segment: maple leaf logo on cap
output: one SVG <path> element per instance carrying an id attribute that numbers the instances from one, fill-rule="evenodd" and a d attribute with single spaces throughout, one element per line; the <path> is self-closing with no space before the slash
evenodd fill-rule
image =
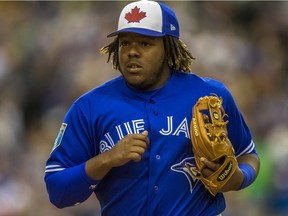
<path id="1" fill-rule="evenodd" d="M 134 22 L 138 22 L 139 24 L 140 20 L 141 20 L 146 17 L 146 12 L 141 11 L 140 13 L 140 7 L 139 9 L 136 5 L 133 10 L 132 8 L 131 11 L 132 12 L 126 13 L 124 18 L 128 21 L 128 23 Z"/>

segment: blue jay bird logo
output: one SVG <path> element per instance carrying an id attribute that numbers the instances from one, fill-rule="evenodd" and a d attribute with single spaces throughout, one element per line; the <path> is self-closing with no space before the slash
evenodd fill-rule
<path id="1" fill-rule="evenodd" d="M 190 187 L 190 192 L 192 193 L 199 180 L 192 176 L 190 173 L 193 172 L 192 168 L 196 168 L 196 166 L 195 162 L 194 157 L 189 157 L 184 159 L 179 163 L 175 164 L 171 166 L 171 170 L 177 172 L 181 173 L 185 175 L 189 183 Z M 188 168 L 184 165 L 187 164 L 190 168 L 191 166 L 191 170 L 189 173 Z"/>

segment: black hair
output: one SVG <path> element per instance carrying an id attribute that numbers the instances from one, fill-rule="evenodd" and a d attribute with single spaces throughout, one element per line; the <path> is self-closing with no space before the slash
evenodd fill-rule
<path id="1" fill-rule="evenodd" d="M 195 59 L 192 55 L 183 41 L 177 38 L 172 36 L 167 35 L 163 37 L 164 42 L 164 46 L 167 58 L 167 63 L 170 69 L 190 73 L 193 60 L 195 60 Z M 118 50 L 119 41 L 118 36 L 111 43 L 101 48 L 100 52 L 103 54 L 107 54 L 108 58 L 107 62 L 112 62 L 112 65 L 115 70 L 119 69 Z"/>

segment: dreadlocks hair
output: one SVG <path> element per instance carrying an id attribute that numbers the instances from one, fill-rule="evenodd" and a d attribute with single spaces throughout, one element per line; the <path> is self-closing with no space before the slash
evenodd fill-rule
<path id="1" fill-rule="evenodd" d="M 192 72 L 191 68 L 193 60 L 195 60 L 195 59 L 192 55 L 183 41 L 172 36 L 167 35 L 163 37 L 164 39 L 164 46 L 167 58 L 167 63 L 170 69 L 190 73 Z M 119 69 L 118 50 L 119 39 L 116 37 L 113 42 L 112 42 L 106 46 L 105 46 L 100 49 L 100 53 L 108 55 L 108 58 L 107 63 L 112 61 L 112 66 L 115 70 Z"/>
<path id="2" fill-rule="evenodd" d="M 164 36 L 164 46 L 167 58 L 169 68 L 170 68 L 177 71 L 188 72 L 192 72 L 191 68 L 193 60 L 195 60 L 195 59 L 188 49 L 185 43 L 181 40 L 171 36 Z"/>

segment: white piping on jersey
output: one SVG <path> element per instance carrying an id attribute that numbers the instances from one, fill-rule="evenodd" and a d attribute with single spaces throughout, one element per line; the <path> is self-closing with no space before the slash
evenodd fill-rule
<path id="1" fill-rule="evenodd" d="M 61 167 L 61 165 L 48 165 L 47 164 L 46 169 L 49 168 Z"/>
<path id="2" fill-rule="evenodd" d="M 53 172 L 60 171 L 64 170 L 66 168 L 63 168 L 59 165 L 48 165 L 47 167 L 46 165 L 45 172 L 45 173 L 49 172 Z"/>
<path id="3" fill-rule="evenodd" d="M 237 155 L 237 157 L 239 157 L 247 153 L 249 154 L 250 153 L 254 150 L 255 146 L 255 144 L 253 140 L 251 140 L 251 141 L 247 148 L 245 148 L 242 152 Z"/>
<path id="4" fill-rule="evenodd" d="M 45 173 L 52 172 L 61 171 L 65 169 L 66 168 L 59 168 L 55 169 L 45 170 Z"/>

